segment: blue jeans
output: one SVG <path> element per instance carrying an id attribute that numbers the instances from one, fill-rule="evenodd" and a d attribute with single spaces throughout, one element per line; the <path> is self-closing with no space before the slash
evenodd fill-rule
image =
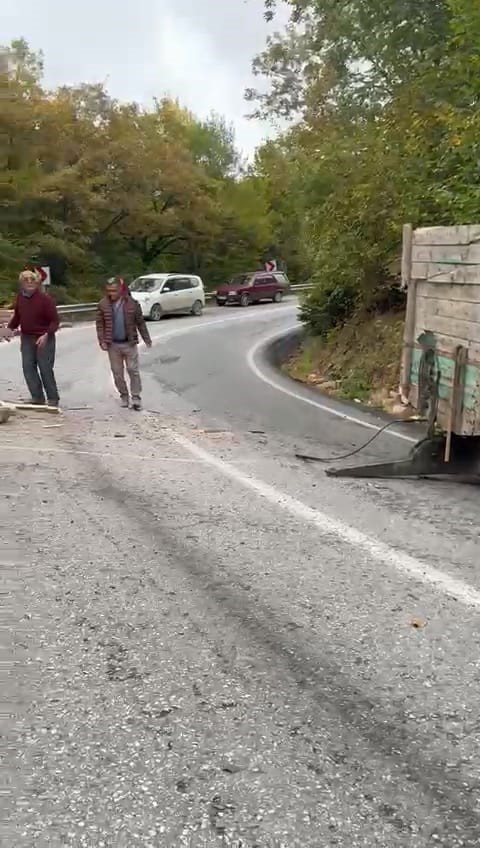
<path id="1" fill-rule="evenodd" d="M 46 343 L 42 348 L 38 348 L 36 343 L 37 338 L 33 336 L 21 335 L 21 352 L 23 372 L 26 383 L 31 395 L 32 403 L 45 403 L 45 395 L 49 403 L 59 405 L 59 396 L 54 371 L 56 344 L 55 335 L 49 335 Z"/>

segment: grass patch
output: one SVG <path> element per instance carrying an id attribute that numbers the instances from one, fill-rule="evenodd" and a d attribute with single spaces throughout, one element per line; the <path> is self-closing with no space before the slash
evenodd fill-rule
<path id="1" fill-rule="evenodd" d="M 356 315 L 342 327 L 335 328 L 325 340 L 314 337 L 307 338 L 298 352 L 284 365 L 284 369 L 292 378 L 308 383 L 342 398 L 370 403 L 381 407 L 390 393 L 398 389 L 400 362 L 404 322 L 403 314 L 393 312 L 378 316 Z"/>

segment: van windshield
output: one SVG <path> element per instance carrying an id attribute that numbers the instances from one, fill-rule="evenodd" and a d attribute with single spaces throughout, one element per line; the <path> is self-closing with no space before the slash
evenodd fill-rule
<path id="1" fill-rule="evenodd" d="M 133 281 L 130 285 L 130 291 L 135 292 L 147 292 L 151 291 L 157 287 L 162 280 L 158 278 L 140 277 Z"/>

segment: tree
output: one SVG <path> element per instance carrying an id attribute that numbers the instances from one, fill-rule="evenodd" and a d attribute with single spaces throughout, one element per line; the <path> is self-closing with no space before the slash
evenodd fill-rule
<path id="1" fill-rule="evenodd" d="M 173 139 L 180 140 L 190 152 L 195 163 L 203 168 L 210 177 L 218 179 L 234 176 L 239 173 L 241 165 L 239 154 L 235 147 L 234 134 L 232 127 L 228 126 L 223 117 L 213 113 L 205 120 L 199 120 L 187 110 L 180 107 L 178 103 L 165 98 L 157 104 L 157 113 L 160 121 L 167 135 Z"/>
<path id="2" fill-rule="evenodd" d="M 292 17 L 285 31 L 274 36 L 254 65 L 257 72 L 268 75 L 272 84 L 266 94 L 246 93 L 259 112 L 288 117 L 294 124 L 273 146 L 290 177 L 283 177 L 294 197 L 288 200 L 302 224 L 295 229 L 298 251 L 308 258 L 316 288 L 304 305 L 303 316 L 315 331 L 324 333 L 356 309 L 380 310 L 391 307 L 400 297 L 397 286 L 402 222 L 444 224 L 477 220 L 479 198 L 478 127 L 480 15 L 478 4 L 460 0 L 388 0 L 291 0 Z M 266 14 L 274 15 L 275 2 L 266 3 Z M 266 177 L 273 191 L 275 170 Z M 294 220 L 291 209 L 282 213 Z"/>
<path id="3" fill-rule="evenodd" d="M 451 21 L 451 0 L 320 0 L 290 0 L 291 20 L 284 33 L 278 33 L 269 39 L 266 50 L 254 61 L 254 73 L 271 77 L 271 90 L 264 94 L 249 90 L 248 99 L 259 102 L 260 110 L 284 116 L 316 114 L 327 106 L 343 105 L 349 108 L 362 106 L 379 107 L 402 85 L 409 82 L 419 69 L 429 65 L 437 66 L 441 61 Z M 273 0 L 266 0 L 266 15 L 272 17 L 276 4 Z"/>
<path id="4" fill-rule="evenodd" d="M 24 40 L 3 51 L 13 58 L 5 64 L 1 79 L 4 109 L 0 113 L 1 174 L 0 179 L 0 295 L 6 299 L 13 293 L 18 272 L 25 263 L 49 265 L 59 298 L 85 298 L 85 292 L 94 292 L 100 281 L 114 272 L 130 276 L 152 270 L 200 271 L 213 283 L 247 267 L 259 266 L 271 236 L 269 209 L 246 172 L 234 143 L 233 131 L 219 115 L 201 121 L 174 101 L 163 99 L 147 110 L 134 103 L 120 103 L 110 98 L 102 85 L 81 84 L 48 92 L 42 85 L 42 55 L 32 52 Z"/>
<path id="5" fill-rule="evenodd" d="M 306 204 L 306 197 L 303 177 L 306 161 L 300 148 L 295 144 L 293 135 L 280 142 L 269 142 L 257 151 L 252 171 L 254 175 L 256 192 L 264 197 L 271 225 L 271 239 L 265 259 L 276 258 L 286 268 L 291 278 L 297 282 L 309 277 L 309 264 L 305 244 L 304 231 Z"/>

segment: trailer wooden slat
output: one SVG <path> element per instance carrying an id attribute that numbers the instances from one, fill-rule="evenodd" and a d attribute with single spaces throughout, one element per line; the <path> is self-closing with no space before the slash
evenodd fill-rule
<path id="1" fill-rule="evenodd" d="M 411 262 L 404 274 L 409 280 L 410 302 L 408 306 L 403 361 L 409 364 L 408 371 L 404 368 L 402 374 L 402 394 L 407 397 L 414 408 L 418 410 L 420 369 L 425 346 L 425 339 L 433 340 L 438 372 L 438 399 L 437 424 L 447 432 L 452 421 L 456 435 L 480 435 L 480 224 L 467 226 L 422 228 L 412 231 L 410 252 Z M 455 393 L 455 358 L 459 346 L 465 349 L 465 361 L 462 365 L 461 386 L 462 395 L 452 416 L 451 407 Z M 406 355 L 405 348 L 411 351 Z"/>

